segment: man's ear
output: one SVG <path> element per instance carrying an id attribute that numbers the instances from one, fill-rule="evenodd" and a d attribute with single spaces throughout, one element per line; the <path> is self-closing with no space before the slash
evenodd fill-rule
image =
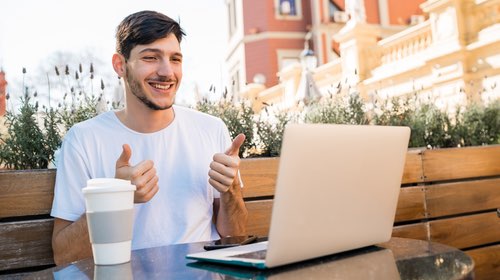
<path id="1" fill-rule="evenodd" d="M 125 59 L 121 54 L 115 53 L 112 57 L 112 64 L 115 71 L 118 75 L 120 77 L 124 77 L 125 73 Z"/>

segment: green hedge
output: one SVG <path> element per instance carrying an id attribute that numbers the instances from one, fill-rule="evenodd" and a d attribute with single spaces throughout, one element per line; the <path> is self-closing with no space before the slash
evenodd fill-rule
<path id="1" fill-rule="evenodd" d="M 432 100 L 421 101 L 415 96 L 388 99 L 369 106 L 356 94 L 342 96 L 338 95 L 323 98 L 291 110 L 281 110 L 270 106 L 265 108 L 261 114 L 257 115 L 250 110 L 250 105 L 244 102 L 236 103 L 226 100 L 211 103 L 203 100 L 203 106 L 197 105 L 197 109 L 219 117 L 226 121 L 233 137 L 242 131 L 252 136 L 242 152 L 243 156 L 275 156 L 279 155 L 284 127 L 288 122 L 305 123 L 327 123 L 340 124 L 408 126 L 412 129 L 409 147 L 416 147 L 439 148 L 495 144 L 500 144 L 500 99 L 486 104 L 472 103 L 464 107 L 455 108 L 455 113 L 450 114 L 438 108 Z M 239 114 L 232 112 L 237 110 Z"/>

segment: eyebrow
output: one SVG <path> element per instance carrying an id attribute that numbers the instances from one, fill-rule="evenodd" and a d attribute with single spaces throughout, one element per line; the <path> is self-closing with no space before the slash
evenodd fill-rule
<path id="1" fill-rule="evenodd" d="M 159 54 L 161 54 L 164 52 L 159 49 L 153 48 L 146 48 L 139 51 L 139 54 L 146 52 L 151 52 Z M 182 53 L 178 52 L 174 52 L 173 55 L 174 56 L 178 56 L 183 57 Z"/>

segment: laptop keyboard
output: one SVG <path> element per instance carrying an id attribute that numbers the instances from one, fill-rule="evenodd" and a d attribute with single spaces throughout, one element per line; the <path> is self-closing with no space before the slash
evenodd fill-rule
<path id="1" fill-rule="evenodd" d="M 267 250 L 259 250 L 261 251 L 257 251 L 246 253 L 235 255 L 231 256 L 234 257 L 243 258 L 254 259 L 265 260 L 266 256 Z"/>

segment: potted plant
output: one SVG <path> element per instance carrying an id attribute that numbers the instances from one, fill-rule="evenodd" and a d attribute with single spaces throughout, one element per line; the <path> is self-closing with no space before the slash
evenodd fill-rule
<path id="1" fill-rule="evenodd" d="M 43 199 L 43 197 L 52 197 L 56 171 L 54 164 L 57 149 L 61 146 L 62 137 L 73 124 L 92 117 L 98 114 L 98 108 L 103 108 L 102 91 L 99 96 L 87 95 L 81 84 L 82 68 L 81 63 L 73 76 L 69 74 L 69 69 L 67 65 L 62 76 L 56 66 L 55 73 L 67 87 L 60 87 L 67 92 L 56 106 L 52 107 L 50 97 L 47 105 L 40 105 L 40 95 L 23 84 L 24 90 L 17 109 L 8 110 L 4 118 L 3 124 L 6 128 L 6 132 L 0 136 L 0 200 L 5 202 L 0 212 L 0 219 L 2 215 L 13 216 L 21 216 L 33 213 L 42 214 L 48 214 L 46 205 L 41 205 L 29 198 L 22 200 L 13 200 L 24 205 L 16 205 L 10 202 L 13 194 L 23 198 L 23 193 L 37 194 L 41 201 L 51 201 L 51 199 Z M 93 80 L 93 67 L 91 63 L 89 77 Z M 101 91 L 104 90 L 104 84 L 101 79 Z M 12 102 L 9 95 L 7 101 Z M 27 70 L 23 69 L 24 76 Z"/>

